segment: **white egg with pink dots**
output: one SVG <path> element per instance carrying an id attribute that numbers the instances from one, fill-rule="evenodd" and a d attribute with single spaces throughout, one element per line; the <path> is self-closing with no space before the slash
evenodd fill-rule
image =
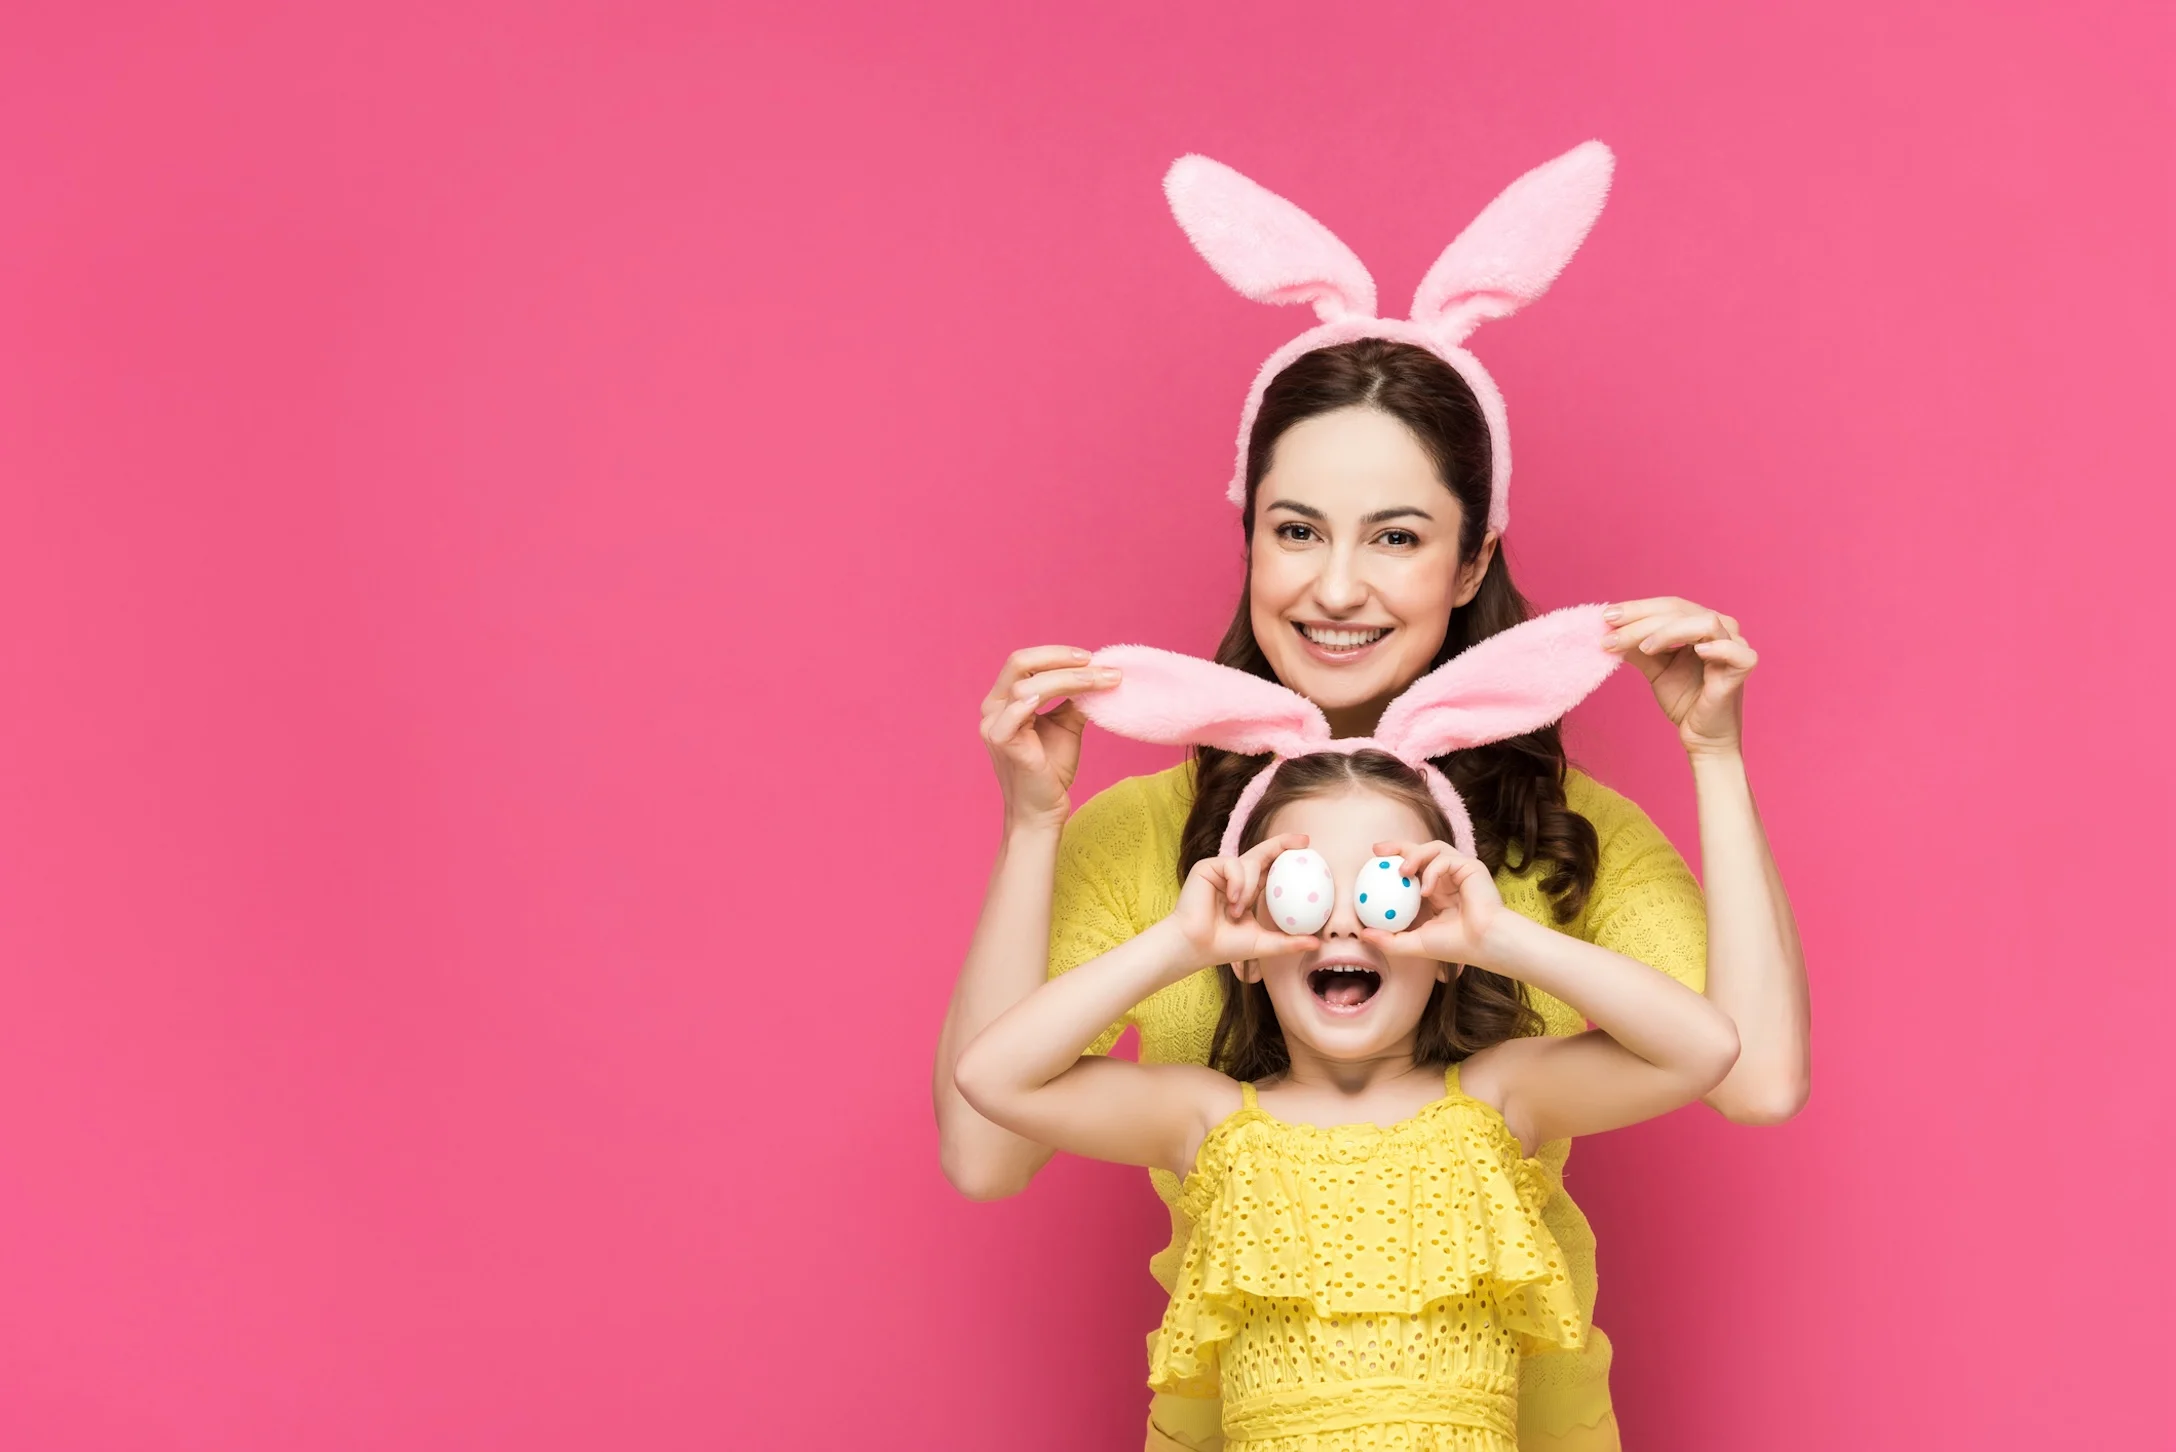
<path id="1" fill-rule="evenodd" d="M 1335 890 L 1328 862 L 1314 849 L 1285 850 L 1273 860 L 1264 884 L 1262 900 L 1273 923 L 1287 934 L 1312 935 L 1325 926 L 1334 908 Z"/>
<path id="2" fill-rule="evenodd" d="M 1402 858 L 1394 856 L 1385 858 L 1372 858 L 1358 871 L 1354 884 L 1355 913 L 1366 926 L 1392 932 L 1402 931 L 1413 924 L 1421 905 L 1421 892 L 1418 879 L 1405 872 Z"/>

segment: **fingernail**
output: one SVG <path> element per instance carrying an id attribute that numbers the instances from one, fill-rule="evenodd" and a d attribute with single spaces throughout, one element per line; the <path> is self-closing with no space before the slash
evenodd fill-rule
<path id="1" fill-rule="evenodd" d="M 1615 623 L 1623 618 L 1623 612 L 1621 608 L 1616 606 L 1610 606 L 1604 610 L 1602 618 L 1607 622 Z"/>
<path id="2" fill-rule="evenodd" d="M 1120 677 L 1120 672 L 1114 668 L 1100 668 L 1096 674 L 1098 680 L 1115 683 Z"/>
<path id="3" fill-rule="evenodd" d="M 1081 649 L 1075 649 L 1072 653 L 1074 659 L 1078 661 L 1087 661 L 1092 657 L 1089 651 Z"/>

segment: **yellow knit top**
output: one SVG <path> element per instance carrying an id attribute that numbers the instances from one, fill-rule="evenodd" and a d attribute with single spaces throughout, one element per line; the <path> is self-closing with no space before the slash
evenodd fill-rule
<path id="1" fill-rule="evenodd" d="M 1206 1136 L 1178 1202 L 1195 1224 L 1153 1352 L 1150 1386 L 1179 1394 L 1220 1395 L 1227 1452 L 1329 1452 L 1390 1446 L 1409 1452 L 1515 1452 L 1521 1354 L 1583 1345 L 1586 1325 L 1561 1251 L 1540 1218 L 1551 1177 L 1540 1159 L 1526 1157 L 1498 1111 L 1462 1093 L 1454 1065 L 1445 1075 L 1446 1095 L 1398 1124 L 1321 1127 L 1281 1121 L 1260 1108 L 1252 1085 L 1242 1085 L 1243 1106 Z"/>
<path id="2" fill-rule="evenodd" d="M 1049 968 L 1054 976 L 1099 956 L 1169 915 L 1177 905 L 1180 838 L 1192 796 L 1192 767 L 1183 763 L 1167 770 L 1121 781 L 1081 805 L 1065 828 L 1056 875 Z M 1595 883 L 1580 914 L 1568 924 L 1556 923 L 1536 875 L 1500 872 L 1495 880 L 1507 906 L 1539 922 L 1625 954 L 1704 992 L 1707 942 L 1704 900 L 1698 883 L 1679 854 L 1637 805 L 1577 770 L 1565 782 L 1567 805 L 1595 825 L 1601 850 Z M 1217 974 L 1206 968 L 1158 991 L 1099 1037 L 1092 1051 L 1107 1052 L 1128 1026 L 1137 1029 L 1143 1062 L 1205 1064 L 1221 1005 Z M 1552 1435 L 1595 1424 L 1608 1412 L 1606 1338 L 1585 1355 L 1531 1357 L 1521 1370 L 1521 1416 Z M 1581 1316 L 1591 1322 L 1596 1294 L 1595 1242 L 1588 1220 L 1561 1186 L 1571 1142 L 1559 1140 L 1538 1149 L 1551 1186 L 1540 1216 L 1564 1257 Z M 1151 1169 L 1151 1182 L 1172 1213 L 1172 1242 L 1149 1262 L 1151 1273 L 1168 1293 L 1174 1289 L 1193 1226 L 1176 1175 Z M 1559 1000 L 1529 988 L 1530 999 L 1551 1034 L 1569 1035 L 1585 1028 L 1581 1015 Z M 1153 1361 L 1161 1332 L 1149 1336 Z"/>

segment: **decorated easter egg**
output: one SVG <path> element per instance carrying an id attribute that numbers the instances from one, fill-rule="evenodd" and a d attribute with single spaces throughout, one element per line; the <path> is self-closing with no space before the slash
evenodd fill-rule
<path id="1" fill-rule="evenodd" d="M 1327 923 L 1333 909 L 1335 888 L 1328 864 L 1318 852 L 1306 848 L 1283 851 L 1273 860 L 1263 886 L 1262 901 L 1273 923 L 1286 933 L 1301 935 L 1315 934 Z"/>
<path id="2" fill-rule="evenodd" d="M 1365 926 L 1394 932 L 1410 927 L 1422 906 L 1419 879 L 1405 874 L 1401 857 L 1371 858 L 1358 870 L 1353 889 L 1356 914 Z"/>

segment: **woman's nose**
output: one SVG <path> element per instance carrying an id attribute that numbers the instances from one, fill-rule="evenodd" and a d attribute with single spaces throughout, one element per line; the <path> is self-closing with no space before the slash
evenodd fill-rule
<path id="1" fill-rule="evenodd" d="M 1316 582 L 1315 591 L 1319 602 L 1326 611 L 1336 614 L 1355 610 L 1366 601 L 1367 588 L 1356 560 L 1347 552 L 1339 550 L 1332 552 Z"/>

